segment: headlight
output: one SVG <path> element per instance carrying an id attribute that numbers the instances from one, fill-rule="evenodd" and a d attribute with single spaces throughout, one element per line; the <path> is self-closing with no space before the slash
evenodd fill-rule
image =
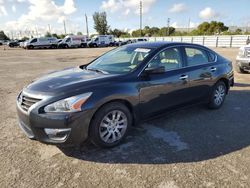
<path id="1" fill-rule="evenodd" d="M 90 93 L 87 93 L 71 97 L 58 101 L 46 106 L 44 109 L 45 112 L 77 112 L 81 111 L 81 108 L 82 106 L 92 94 L 92 92 L 88 92 Z"/>
<path id="2" fill-rule="evenodd" d="M 245 57 L 245 51 L 243 50 L 239 50 L 238 56 L 241 58 Z"/>

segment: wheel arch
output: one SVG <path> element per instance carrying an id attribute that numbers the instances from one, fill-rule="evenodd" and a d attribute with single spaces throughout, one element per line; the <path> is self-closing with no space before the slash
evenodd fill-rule
<path id="1" fill-rule="evenodd" d="M 219 79 L 218 80 L 216 83 L 216 84 L 220 81 L 224 82 L 226 86 L 227 92 L 226 91 L 227 95 L 230 88 L 230 83 L 229 79 L 228 79 L 224 77 L 223 77 Z"/>
<path id="2" fill-rule="evenodd" d="M 132 125 L 134 128 L 136 121 L 137 123 L 137 120 L 135 112 L 133 108 L 132 103 L 131 104 L 128 100 L 124 99 L 113 99 L 109 101 L 107 101 L 105 102 L 98 107 L 93 114 L 90 120 L 88 130 L 88 137 L 89 137 L 91 129 L 90 127 L 96 115 L 101 108 L 108 104 L 113 103 L 120 103 L 126 106 L 131 113 L 132 117 Z"/>

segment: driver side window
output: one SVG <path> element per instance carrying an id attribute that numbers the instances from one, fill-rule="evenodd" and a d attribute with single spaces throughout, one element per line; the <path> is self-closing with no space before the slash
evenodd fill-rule
<path id="1" fill-rule="evenodd" d="M 169 48 L 157 54 L 150 62 L 148 66 L 149 67 L 161 67 L 161 66 L 165 67 L 166 72 L 167 71 L 176 69 L 180 68 L 182 64 L 181 63 L 181 54 L 178 48 Z"/>
<path id="2" fill-rule="evenodd" d="M 34 39 L 30 42 L 32 43 L 36 43 L 37 41 L 37 39 Z"/>

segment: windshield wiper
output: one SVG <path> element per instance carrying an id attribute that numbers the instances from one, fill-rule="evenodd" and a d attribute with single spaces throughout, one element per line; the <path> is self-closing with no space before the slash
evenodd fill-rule
<path id="1" fill-rule="evenodd" d="M 87 70 L 92 71 L 99 72 L 97 73 L 109 74 L 109 73 L 100 69 L 88 68 L 86 68 Z"/>

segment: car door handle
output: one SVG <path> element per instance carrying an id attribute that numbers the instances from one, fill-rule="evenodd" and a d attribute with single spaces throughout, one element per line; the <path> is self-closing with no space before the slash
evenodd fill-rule
<path id="1" fill-rule="evenodd" d="M 188 75 L 181 75 L 179 79 L 181 80 L 185 80 L 188 79 Z"/>
<path id="2" fill-rule="evenodd" d="M 210 71 L 211 69 L 211 72 L 214 72 L 218 69 L 215 67 L 211 67 Z"/>

